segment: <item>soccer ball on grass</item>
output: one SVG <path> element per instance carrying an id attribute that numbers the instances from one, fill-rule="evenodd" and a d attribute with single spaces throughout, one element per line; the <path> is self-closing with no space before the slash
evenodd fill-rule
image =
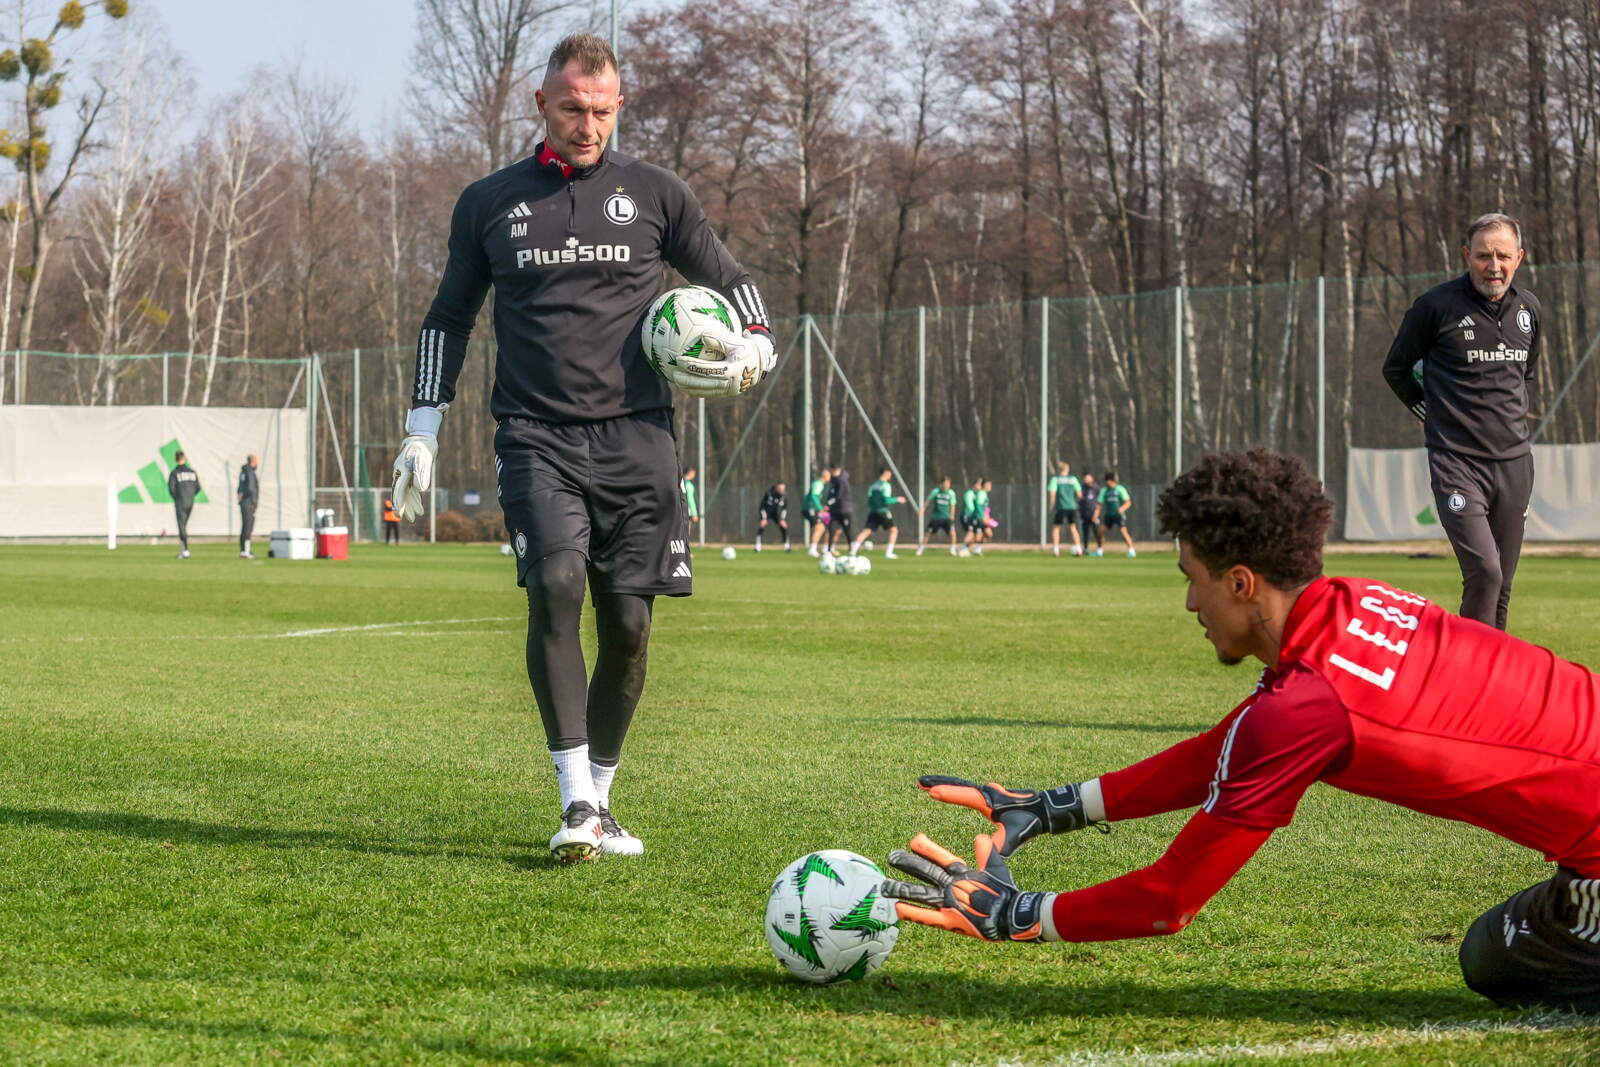
<path id="1" fill-rule="evenodd" d="M 818 567 L 819 572 L 825 575 L 833 575 L 837 573 L 842 573 L 841 567 L 843 562 L 831 553 L 825 553 L 819 558 Z"/>
<path id="2" fill-rule="evenodd" d="M 871 860 L 846 850 L 831 849 L 811 853 L 789 864 L 774 882 L 768 896 L 764 927 L 772 953 L 795 979 L 820 984 L 865 978 L 883 964 L 899 937 L 894 902 L 879 895 L 884 873 Z"/>
<path id="3" fill-rule="evenodd" d="M 845 560 L 846 573 L 853 576 L 864 576 L 871 572 L 872 565 L 869 557 L 859 556 L 849 557 Z"/>
<path id="4" fill-rule="evenodd" d="M 724 546 L 721 553 L 723 559 L 731 561 L 737 558 L 737 550 L 732 546 Z"/>

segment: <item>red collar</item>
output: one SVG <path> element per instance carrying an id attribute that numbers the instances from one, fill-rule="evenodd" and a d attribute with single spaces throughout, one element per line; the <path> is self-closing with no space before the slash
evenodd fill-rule
<path id="1" fill-rule="evenodd" d="M 1270 667 L 1275 672 L 1280 670 L 1288 663 L 1299 657 L 1310 636 L 1301 632 L 1311 612 L 1328 594 L 1332 588 L 1331 582 L 1326 575 L 1320 575 L 1303 590 L 1291 608 L 1282 634 L 1278 662 Z"/>
<path id="2" fill-rule="evenodd" d="M 551 150 L 546 142 L 541 142 L 537 155 L 537 160 L 541 165 L 558 169 L 563 177 L 570 180 L 575 172 L 575 168 Z"/>

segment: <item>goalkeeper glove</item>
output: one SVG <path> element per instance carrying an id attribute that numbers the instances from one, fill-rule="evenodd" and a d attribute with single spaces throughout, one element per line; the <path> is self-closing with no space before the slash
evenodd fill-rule
<path id="1" fill-rule="evenodd" d="M 442 422 L 442 416 L 448 405 L 436 407 L 417 407 L 408 412 L 406 423 L 407 436 L 403 439 L 393 470 L 395 478 L 393 496 L 397 512 L 404 521 L 410 522 L 424 513 L 422 496 L 432 488 L 433 467 L 437 451 L 437 432 Z"/>
<path id="2" fill-rule="evenodd" d="M 1071 784 L 1048 790 L 1010 789 L 994 783 L 983 785 L 961 778 L 941 775 L 925 775 L 918 778 L 918 784 L 936 800 L 970 808 L 990 819 L 996 826 L 993 843 L 1002 856 L 1008 857 L 1029 840 L 1042 833 L 1061 833 L 1085 828 L 1090 821 L 1085 811 L 1079 785 Z"/>
<path id="3" fill-rule="evenodd" d="M 976 869 L 921 833 L 911 841 L 911 851 L 895 850 L 889 857 L 889 865 L 928 884 L 888 879 L 881 884 L 880 895 L 898 900 L 897 913 L 901 919 L 941 928 L 989 941 L 1024 941 L 1057 940 L 1051 910 L 1056 893 L 1019 891 L 1001 854 L 987 835 L 975 838 Z"/>
<path id="4" fill-rule="evenodd" d="M 759 358 L 759 365 L 762 377 L 771 372 L 776 364 L 776 354 L 774 344 L 770 334 L 764 330 L 746 329 L 743 335 L 745 344 L 755 350 Z"/>
<path id="5" fill-rule="evenodd" d="M 735 397 L 751 389 L 760 379 L 763 373 L 759 349 L 747 340 L 733 335 L 707 333 L 702 336 L 702 351 L 711 359 L 681 355 L 671 362 L 660 362 L 659 370 L 669 383 L 691 396 L 707 399 Z"/>

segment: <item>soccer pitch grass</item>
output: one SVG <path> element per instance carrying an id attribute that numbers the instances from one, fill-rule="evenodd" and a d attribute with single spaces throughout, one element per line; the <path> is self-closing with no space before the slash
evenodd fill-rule
<path id="1" fill-rule="evenodd" d="M 1211 725 L 1253 687 L 1255 669 L 1220 667 L 1183 602 L 1174 556 L 1060 560 L 1033 553 L 882 560 L 868 578 L 823 577 L 805 555 L 698 553 L 695 598 L 658 601 L 650 678 L 613 795 L 618 816 L 647 842 L 647 856 L 557 868 L 546 855 L 558 800 L 523 667 L 525 600 L 493 546 L 356 547 L 349 563 L 242 562 L 227 545 L 203 545 L 181 563 L 169 548 L 0 547 L 0 1062 L 1176 1064 L 1183 1063 L 1579 1064 L 1600 1061 L 1600 1031 L 1572 1018 L 1502 1012 L 1462 987 L 1454 953 L 1478 913 L 1551 872 L 1539 857 L 1486 833 L 1321 787 L 1187 931 L 1170 938 L 1086 945 L 989 945 L 907 924 L 884 971 L 860 984 L 811 989 L 783 977 L 761 934 L 765 891 L 782 866 L 813 848 L 847 847 L 880 861 L 919 830 L 968 855 L 979 817 L 929 800 L 913 785 L 918 773 L 944 772 L 1046 787 L 1119 767 Z M 1600 560 L 1524 559 L 1511 614 L 1516 631 L 1573 659 L 1600 666 Z M 1022 887 L 1065 890 L 1153 862 L 1185 819 L 1182 813 L 1033 843 L 1013 863 Z M 1452 559 L 1333 557 L 1328 572 L 1374 575 L 1453 606 L 1460 584 Z"/>

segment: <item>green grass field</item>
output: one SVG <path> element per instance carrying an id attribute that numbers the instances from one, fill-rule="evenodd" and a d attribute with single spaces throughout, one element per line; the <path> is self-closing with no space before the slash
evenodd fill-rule
<path id="1" fill-rule="evenodd" d="M 813 848 L 846 847 L 880 860 L 920 829 L 965 852 L 982 820 L 924 798 L 914 776 L 934 770 L 1044 787 L 1114 769 L 1215 723 L 1255 682 L 1254 668 L 1223 669 L 1187 614 L 1172 554 L 1081 561 L 1027 554 L 882 560 L 869 578 L 822 577 L 805 556 L 700 553 L 695 598 L 658 603 L 650 679 L 612 799 L 619 816 L 647 842 L 647 857 L 557 868 L 545 852 L 558 801 L 522 664 L 524 599 L 494 547 L 358 547 L 349 563 L 241 562 L 227 545 L 203 545 L 183 563 L 166 547 L 0 547 L 0 1063 L 792 1063 L 977 1064 L 1288 1063 L 1571 1064 L 1600 1062 L 1600 1028 L 1495 1009 L 1460 985 L 1455 946 L 1475 915 L 1549 872 L 1539 857 L 1488 834 L 1316 786 L 1298 815 L 1180 936 L 1083 946 L 987 945 L 911 926 L 881 974 L 852 987 L 808 988 L 782 977 L 760 932 L 765 892 L 778 869 Z M 1600 560 L 1525 559 L 1511 616 L 1517 632 L 1582 662 L 1600 665 Z M 1153 861 L 1185 818 L 1180 814 L 1032 844 L 1013 864 L 1023 888 L 1072 889 Z M 1368 573 L 1453 605 L 1460 586 L 1453 561 L 1371 556 L 1331 559 L 1330 573 Z"/>

